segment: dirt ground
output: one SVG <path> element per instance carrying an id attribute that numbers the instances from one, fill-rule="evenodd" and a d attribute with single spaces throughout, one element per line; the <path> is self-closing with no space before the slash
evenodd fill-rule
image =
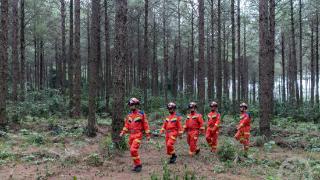
<path id="1" fill-rule="evenodd" d="M 165 153 L 164 137 L 154 137 L 149 143 L 144 140 L 140 150 L 140 154 L 143 164 L 143 169 L 141 173 L 131 173 L 132 163 L 129 151 L 115 153 L 109 158 L 103 158 L 103 164 L 96 166 L 88 165 L 85 160 L 91 153 L 96 153 L 102 157 L 106 154 L 101 148 L 99 144 L 108 132 L 108 127 L 100 127 L 98 136 L 94 138 L 83 137 L 79 142 L 84 142 L 81 144 L 74 143 L 76 140 L 69 137 L 62 140 L 64 144 L 53 142 L 57 141 L 51 136 L 52 143 L 47 146 L 33 146 L 25 148 L 20 148 L 18 139 L 11 148 L 12 152 L 18 156 L 25 156 L 32 154 L 37 154 L 38 163 L 33 160 L 28 162 L 17 160 L 0 166 L 0 179 L 15 179 L 19 180 L 36 179 L 89 179 L 131 180 L 151 179 L 152 174 L 162 179 L 164 164 L 168 157 Z M 221 179 L 225 180 L 240 179 L 265 179 L 270 172 L 262 167 L 257 167 L 253 164 L 248 166 L 234 165 L 230 168 L 225 168 L 222 162 L 220 162 L 217 155 L 210 152 L 205 142 L 203 135 L 199 140 L 198 144 L 201 149 L 200 154 L 194 157 L 188 157 L 188 147 L 186 143 L 186 136 L 176 142 L 176 149 L 178 157 L 176 164 L 168 165 L 168 170 L 172 172 L 172 176 L 177 175 L 182 178 L 187 172 L 192 173 L 199 179 Z M 251 156 L 257 159 L 268 159 L 271 161 L 283 161 L 291 157 L 295 157 L 308 158 L 308 156 L 318 156 L 315 154 L 308 154 L 301 150 L 291 150 L 279 148 L 274 149 L 272 153 L 266 153 L 261 149 L 254 147 L 254 151 L 250 151 Z M 50 161 L 45 161 L 43 157 L 47 157 Z M 221 136 L 220 141 L 227 137 Z"/>

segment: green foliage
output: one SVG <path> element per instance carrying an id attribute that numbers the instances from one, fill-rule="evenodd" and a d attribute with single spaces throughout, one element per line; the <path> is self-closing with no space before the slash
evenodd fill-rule
<path id="1" fill-rule="evenodd" d="M 29 135 L 28 136 L 28 140 L 27 140 L 30 144 L 41 145 L 45 144 L 47 140 L 45 138 L 42 134 L 37 133 L 33 133 Z"/>
<path id="2" fill-rule="evenodd" d="M 220 160 L 221 161 L 225 162 L 226 161 L 234 160 L 236 156 L 237 153 L 234 142 L 232 140 L 228 139 L 225 140 L 225 141 L 221 143 L 222 145 L 217 149 L 219 149 L 217 155 L 218 153 L 218 156 Z"/>
<path id="3" fill-rule="evenodd" d="M 64 100 L 63 97 L 58 90 L 50 89 L 45 89 L 47 90 L 35 91 L 34 91 L 26 93 L 26 97 L 25 101 L 21 102 L 13 103 L 9 103 L 7 113 L 8 111 L 8 117 L 11 122 L 19 123 L 20 122 L 26 119 L 26 116 L 29 115 L 33 117 L 40 117 L 47 118 L 51 116 L 62 116 L 66 114 L 67 110 L 67 105 Z"/>
<path id="4" fill-rule="evenodd" d="M 95 167 L 100 166 L 104 163 L 103 162 L 100 156 L 98 155 L 100 154 L 94 153 L 90 154 L 88 157 L 87 155 L 86 162 L 87 164 L 91 166 L 97 166 Z"/>
<path id="5" fill-rule="evenodd" d="M 275 141 L 270 141 L 266 143 L 264 143 L 264 150 L 268 152 L 270 152 L 274 149 L 276 145 Z"/>

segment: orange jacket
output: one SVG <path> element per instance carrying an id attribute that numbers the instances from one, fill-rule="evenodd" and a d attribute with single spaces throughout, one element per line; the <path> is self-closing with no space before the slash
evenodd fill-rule
<path id="1" fill-rule="evenodd" d="M 136 133 L 141 132 L 142 134 L 143 130 L 147 135 L 148 136 L 150 136 L 150 132 L 148 123 L 147 118 L 143 111 L 137 110 L 134 111 L 129 113 L 125 119 L 125 124 L 122 131 L 123 134 L 128 133 L 126 132 L 132 133 Z"/>
<path id="2" fill-rule="evenodd" d="M 251 119 L 250 115 L 246 112 L 245 112 L 241 114 L 240 117 L 240 123 L 238 127 L 238 131 L 247 132 L 245 133 L 250 133 L 250 125 Z"/>
<path id="3" fill-rule="evenodd" d="M 183 129 L 181 123 L 182 116 L 181 118 L 181 116 L 176 114 L 177 113 L 173 113 L 168 116 L 167 117 L 163 124 L 162 129 L 161 127 L 161 132 L 166 131 L 164 130 L 169 131 L 178 131 L 180 135 L 181 134 L 183 133 Z"/>
<path id="4" fill-rule="evenodd" d="M 220 122 L 220 113 L 216 112 L 210 112 L 208 115 L 208 130 L 217 131 L 219 130 Z"/>
<path id="5" fill-rule="evenodd" d="M 194 112 L 187 115 L 187 117 L 186 124 L 185 122 L 184 128 L 186 131 L 197 130 L 201 130 L 203 133 L 205 129 L 204 126 L 204 122 L 201 114 L 197 113 L 198 112 Z"/>

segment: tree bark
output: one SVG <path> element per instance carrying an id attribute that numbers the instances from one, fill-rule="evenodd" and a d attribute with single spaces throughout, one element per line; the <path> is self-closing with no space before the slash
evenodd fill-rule
<path id="1" fill-rule="evenodd" d="M 125 93 L 125 85 L 123 80 L 125 75 L 124 67 L 127 62 L 126 56 L 127 46 L 127 0 L 117 0 L 115 6 L 116 6 L 115 29 L 117 29 L 115 36 L 115 55 L 114 68 L 114 72 L 118 72 L 113 74 L 113 87 L 118 91 L 114 91 L 113 98 L 114 99 L 113 104 L 114 109 L 113 110 L 112 133 L 112 137 L 113 141 L 116 145 L 116 147 L 120 147 L 120 143 L 121 139 L 119 136 L 120 131 L 123 124 L 123 113 L 124 107 L 123 105 Z"/>
<path id="2" fill-rule="evenodd" d="M 231 0 L 231 26 L 232 50 L 232 97 L 233 107 L 233 111 L 236 112 L 236 78 L 236 73 L 235 56 L 235 19 L 234 15 L 235 13 L 234 0 Z"/>
<path id="3" fill-rule="evenodd" d="M 105 73 L 106 89 L 105 102 L 106 100 L 106 112 L 112 113 L 111 112 L 111 110 L 109 106 L 110 100 L 110 95 L 112 91 L 112 77 L 111 70 L 112 72 L 111 65 L 111 60 L 110 41 L 110 24 L 108 6 L 108 1 L 110 0 L 104 0 L 105 10 L 105 35 L 106 51 L 105 63 L 106 69 Z"/>
<path id="4" fill-rule="evenodd" d="M 19 18 L 18 13 L 18 1 L 20 0 L 13 0 L 12 6 L 13 20 L 12 25 L 13 23 L 12 38 L 12 81 L 13 79 L 12 84 L 13 85 L 12 92 L 12 98 L 14 102 L 17 102 L 18 98 L 18 92 L 19 74 L 19 66 L 18 47 L 18 33 L 19 27 L 18 29 L 19 24 L 18 19 Z"/>
<path id="5" fill-rule="evenodd" d="M 99 32 L 100 24 L 100 0 L 93 0 L 91 1 L 92 5 L 91 27 L 90 42 L 90 47 L 96 47 L 90 49 L 90 55 L 88 71 L 89 71 L 89 113 L 87 129 L 88 129 L 88 136 L 92 137 L 96 135 L 96 116 L 95 118 L 96 109 L 97 87 L 97 77 L 98 79 L 97 73 L 99 53 L 97 48 L 100 44 L 99 42 L 100 36 Z"/>
<path id="6" fill-rule="evenodd" d="M 144 54 L 143 71 L 143 83 L 144 101 L 144 108 L 145 110 L 148 109 L 148 78 L 148 67 L 149 55 L 148 38 L 148 9 L 149 7 L 148 2 L 150 1 L 146 0 L 145 1 L 145 6 L 144 11 L 145 9 L 144 20 Z"/>
<path id="7" fill-rule="evenodd" d="M 217 97 L 218 103 L 222 103 L 222 71 L 221 54 L 221 0 L 218 0 L 218 17 L 217 21 L 218 25 L 217 44 Z"/>
<path id="8" fill-rule="evenodd" d="M 74 77 L 73 79 L 74 74 L 73 70 L 74 62 L 73 58 L 74 54 L 73 43 L 74 39 L 73 30 L 73 1 L 75 0 L 70 0 L 69 9 L 69 51 L 68 56 L 69 54 L 68 61 L 68 76 L 69 94 L 69 106 L 70 110 L 69 115 L 71 117 L 73 116 L 74 104 L 73 99 L 74 101 L 73 92 L 74 94 L 73 85 L 74 81 L 73 83 Z"/>
<path id="9" fill-rule="evenodd" d="M 1 83 L 0 90 L 0 128 L 4 129 L 6 124 L 7 124 L 6 111 L 6 104 L 8 89 L 7 85 L 8 75 L 8 5 L 8 0 L 1 0 L 1 23 L 0 42 L 1 40 L 0 47 L 0 85 Z"/>
<path id="10" fill-rule="evenodd" d="M 61 29 L 62 37 L 61 46 L 62 52 L 61 56 L 62 66 L 62 73 L 60 85 L 61 89 L 64 94 L 65 91 L 65 85 L 66 67 L 66 50 L 65 52 L 66 46 L 66 38 L 65 21 L 65 16 L 66 18 L 65 9 L 65 0 L 60 0 L 61 4 Z"/>
<path id="11" fill-rule="evenodd" d="M 199 53 L 198 72 L 198 77 L 197 81 L 198 89 L 199 111 L 199 112 L 203 113 L 204 112 L 205 94 L 205 71 L 204 66 L 205 68 L 204 53 L 204 44 L 205 40 L 204 33 L 204 0 L 198 0 L 199 6 Z"/>
<path id="12" fill-rule="evenodd" d="M 81 65 L 80 46 L 80 0 L 75 0 L 75 32 L 74 41 L 75 45 L 74 54 L 74 93 L 73 98 L 75 99 L 73 100 L 74 106 L 73 117 L 78 118 L 80 117 L 81 113 Z"/>

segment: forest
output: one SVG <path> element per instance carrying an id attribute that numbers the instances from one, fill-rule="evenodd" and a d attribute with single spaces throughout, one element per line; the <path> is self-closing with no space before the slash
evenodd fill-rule
<path id="1" fill-rule="evenodd" d="M 319 52 L 320 4 L 318 0 L 0 0 L 0 179 L 141 179 L 164 180 L 183 179 L 187 180 L 204 179 L 265 179 L 269 180 L 296 179 L 320 180 L 320 121 Z M 213 121 L 218 128 L 210 129 Z M 174 124 L 174 130 L 169 128 L 167 124 Z M 198 125 L 188 125 L 196 120 Z"/>

